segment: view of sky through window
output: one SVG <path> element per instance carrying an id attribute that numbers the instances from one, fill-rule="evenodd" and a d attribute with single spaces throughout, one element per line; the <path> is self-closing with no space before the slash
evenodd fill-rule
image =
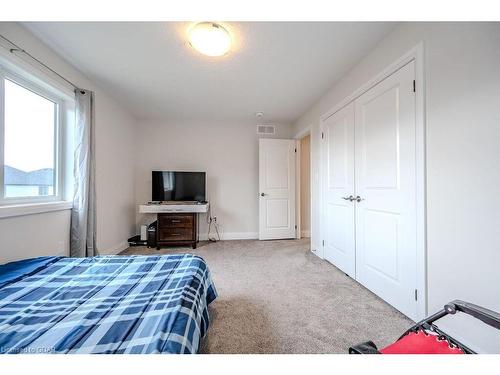
<path id="1" fill-rule="evenodd" d="M 53 191 L 55 126 L 56 104 L 49 100 L 5 78 L 5 124 L 4 147 L 4 174 L 5 196 L 10 197 L 37 196 L 52 195 Z"/>

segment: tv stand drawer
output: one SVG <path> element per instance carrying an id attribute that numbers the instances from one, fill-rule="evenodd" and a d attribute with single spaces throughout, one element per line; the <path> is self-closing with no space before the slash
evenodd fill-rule
<path id="1" fill-rule="evenodd" d="M 194 240 L 193 236 L 193 232 L 191 228 L 159 228 L 159 234 L 158 241 L 190 241 Z"/>
<path id="2" fill-rule="evenodd" d="M 196 213 L 159 213 L 158 216 L 156 236 L 158 249 L 162 246 L 177 246 L 190 245 L 194 248 L 196 248 L 197 238 L 198 222 Z"/>
<path id="3" fill-rule="evenodd" d="M 194 225 L 194 214 L 159 214 L 159 228 L 192 228 Z"/>

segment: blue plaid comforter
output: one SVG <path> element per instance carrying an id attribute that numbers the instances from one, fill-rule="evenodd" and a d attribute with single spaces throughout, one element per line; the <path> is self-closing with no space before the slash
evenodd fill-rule
<path id="1" fill-rule="evenodd" d="M 187 254 L 158 256 L 107 256 L 88 258 L 44 257 L 6 264 L 0 267 L 0 353 L 196 353 L 209 325 L 208 306 L 217 296 L 207 265 L 202 258 Z"/>

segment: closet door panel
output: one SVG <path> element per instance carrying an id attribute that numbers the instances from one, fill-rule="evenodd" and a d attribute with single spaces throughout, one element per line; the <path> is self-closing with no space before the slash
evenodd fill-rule
<path id="1" fill-rule="evenodd" d="M 413 90 L 414 64 L 412 61 L 355 100 L 355 177 L 356 195 L 361 198 L 356 204 L 356 279 L 379 296 L 410 317 L 416 317 L 416 304 L 414 294 L 416 283 L 416 202 L 415 97 Z"/>
<path id="2" fill-rule="evenodd" d="M 324 179 L 323 183 L 324 201 L 324 225 L 323 230 L 325 234 L 324 258 L 349 275 L 355 278 L 355 263 L 354 202 L 347 197 L 354 197 L 354 105 L 351 103 L 324 121 L 322 125 L 323 141 Z"/>

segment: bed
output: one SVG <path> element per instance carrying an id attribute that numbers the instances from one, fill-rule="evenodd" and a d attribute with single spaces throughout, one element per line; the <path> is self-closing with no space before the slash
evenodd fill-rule
<path id="1" fill-rule="evenodd" d="M 105 256 L 89 258 L 43 257 L 14 262 L 0 266 L 0 353 L 198 353 L 201 340 L 208 330 L 209 322 L 208 306 L 217 296 L 207 265 L 202 258 L 189 254 L 156 256 Z"/>

